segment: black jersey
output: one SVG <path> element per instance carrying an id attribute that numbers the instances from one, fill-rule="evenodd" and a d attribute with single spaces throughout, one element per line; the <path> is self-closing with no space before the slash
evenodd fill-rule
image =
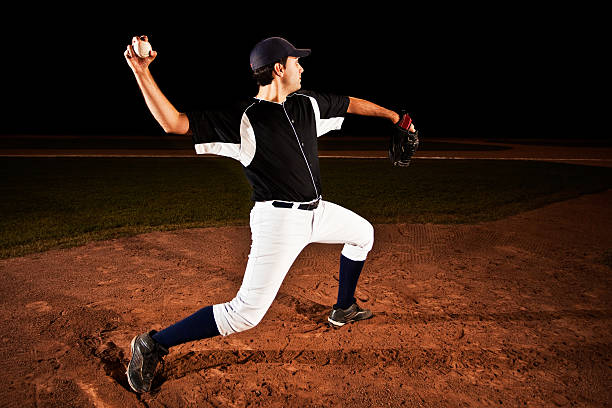
<path id="1" fill-rule="evenodd" d="M 349 105 L 349 97 L 306 91 L 299 91 L 288 96 L 282 104 L 254 98 L 249 98 L 226 109 L 195 112 L 188 112 L 189 126 L 192 131 L 196 154 L 212 154 L 234 158 L 242 164 L 247 178 L 253 190 L 252 201 L 280 200 L 284 201 L 307 202 L 322 196 L 317 143 L 317 138 L 332 130 L 340 129 Z"/>

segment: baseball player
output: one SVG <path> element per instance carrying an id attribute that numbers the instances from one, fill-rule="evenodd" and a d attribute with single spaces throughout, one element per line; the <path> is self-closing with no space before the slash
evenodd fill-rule
<path id="1" fill-rule="evenodd" d="M 278 37 L 268 38 L 256 44 L 250 54 L 250 65 L 259 88 L 257 95 L 237 102 L 225 109 L 183 113 L 176 110 L 156 84 L 148 67 L 157 55 L 155 50 L 140 58 L 135 52 L 142 42 L 148 42 L 146 35 L 133 38 L 124 55 L 133 72 L 148 108 L 167 134 L 191 134 L 197 154 L 213 154 L 239 160 L 252 189 L 253 206 L 249 216 L 252 242 L 241 287 L 233 299 L 225 303 L 208 306 L 158 332 L 154 330 L 135 336 L 131 343 L 131 358 L 127 371 L 129 384 L 135 392 L 149 392 L 157 365 L 174 345 L 221 335 L 225 336 L 253 328 L 260 322 L 271 305 L 291 265 L 303 249 L 310 243 L 344 244 L 340 257 L 338 298 L 328 317 L 329 325 L 336 327 L 372 317 L 372 312 L 359 306 L 354 297 L 356 286 L 367 256 L 373 245 L 374 230 L 371 224 L 356 213 L 323 199 L 316 139 L 332 130 L 340 129 L 346 113 L 386 118 L 396 124 L 402 123 L 398 113 L 358 98 L 301 90 L 301 77 L 304 71 L 298 60 L 311 54 L 309 49 L 298 49 L 285 39 Z"/>

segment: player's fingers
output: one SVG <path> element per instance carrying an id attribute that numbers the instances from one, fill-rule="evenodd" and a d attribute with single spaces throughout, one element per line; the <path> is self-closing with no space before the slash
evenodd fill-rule
<path id="1" fill-rule="evenodd" d="M 124 53 L 124 56 L 127 58 L 132 58 L 131 47 L 132 46 L 128 45 Z"/>
<path id="2" fill-rule="evenodd" d="M 152 59 L 156 58 L 157 55 L 157 51 L 152 51 L 154 50 L 150 51 L 150 56 Z"/>

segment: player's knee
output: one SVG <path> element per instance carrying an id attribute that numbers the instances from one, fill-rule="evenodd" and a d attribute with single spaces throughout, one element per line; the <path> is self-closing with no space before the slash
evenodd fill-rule
<path id="1" fill-rule="evenodd" d="M 266 310 L 258 311 L 252 311 L 247 315 L 243 315 L 236 319 L 240 323 L 236 325 L 236 332 L 240 332 L 249 330 L 255 327 L 262 321 L 265 314 Z"/>
<path id="2" fill-rule="evenodd" d="M 252 307 L 245 311 L 243 314 L 244 319 L 247 323 L 249 329 L 256 327 L 263 319 L 263 318 L 266 313 L 268 308 L 260 305 L 256 307 Z"/>
<path id="3" fill-rule="evenodd" d="M 225 336 L 231 334 L 249 330 L 257 326 L 262 320 L 268 309 L 268 305 L 264 304 L 255 306 L 257 302 L 248 298 L 243 298 L 239 293 L 232 301 L 219 305 L 218 320 L 218 325 L 220 329 L 220 333 Z"/>
<path id="4" fill-rule="evenodd" d="M 346 242 L 342 251 L 342 255 L 354 261 L 361 261 L 365 260 L 370 250 L 372 249 L 374 240 L 374 228 L 370 223 L 364 220 L 364 221 L 361 225 L 361 230 L 358 238 L 353 242 Z"/>

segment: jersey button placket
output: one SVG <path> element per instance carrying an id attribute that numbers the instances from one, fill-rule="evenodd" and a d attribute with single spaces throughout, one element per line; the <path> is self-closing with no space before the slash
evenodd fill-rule
<path id="1" fill-rule="evenodd" d="M 293 124 L 294 120 L 290 118 L 289 114 L 288 114 L 283 102 L 282 107 L 285 115 L 289 121 L 292 129 L 295 136 L 308 169 L 315 192 L 315 196 L 319 196 L 318 190 L 311 170 L 311 165 L 304 152 L 302 148 L 304 145 L 302 141 L 301 141 Z"/>

